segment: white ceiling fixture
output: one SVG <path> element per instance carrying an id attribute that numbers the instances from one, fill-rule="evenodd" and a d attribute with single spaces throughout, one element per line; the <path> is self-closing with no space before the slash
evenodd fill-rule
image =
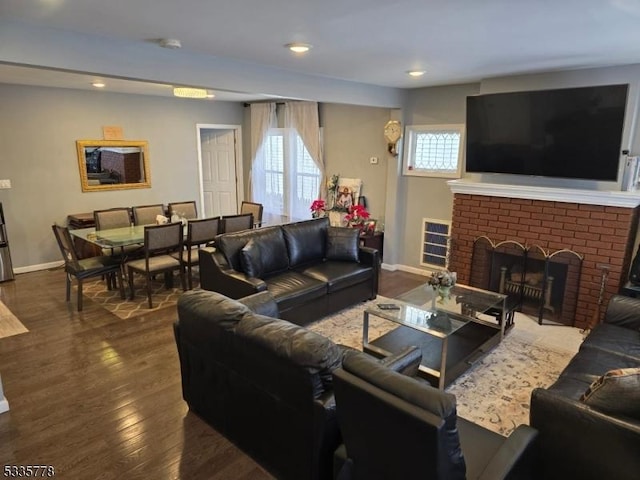
<path id="1" fill-rule="evenodd" d="M 163 38 L 158 41 L 159 45 L 164 48 L 171 49 L 178 49 L 182 47 L 181 41 L 177 39 L 167 38 Z"/>
<path id="2" fill-rule="evenodd" d="M 187 87 L 174 87 L 173 92 L 174 96 L 184 98 L 207 98 L 208 94 L 207 90 L 199 88 Z"/>
<path id="3" fill-rule="evenodd" d="M 93 87 L 98 88 L 103 88 L 107 85 L 104 82 L 100 81 L 94 81 L 92 84 Z"/>
<path id="4" fill-rule="evenodd" d="M 285 45 L 285 47 L 295 53 L 305 53 L 309 51 L 312 47 L 312 45 L 304 43 L 290 43 Z"/>
<path id="5" fill-rule="evenodd" d="M 411 70 L 407 72 L 408 75 L 412 77 L 419 77 L 423 76 L 426 72 L 423 70 Z"/>

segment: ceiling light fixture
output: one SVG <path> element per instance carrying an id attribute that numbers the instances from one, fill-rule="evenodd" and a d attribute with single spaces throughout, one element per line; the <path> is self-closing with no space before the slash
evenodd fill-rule
<path id="1" fill-rule="evenodd" d="M 207 98 L 215 98 L 215 94 L 211 93 L 212 92 L 207 92 L 206 97 Z"/>
<path id="2" fill-rule="evenodd" d="M 158 40 L 159 45 L 164 48 L 171 49 L 177 49 L 181 48 L 181 41 L 177 39 L 165 38 L 163 39 Z"/>
<path id="3" fill-rule="evenodd" d="M 173 92 L 174 96 L 178 97 L 187 98 L 207 98 L 208 94 L 207 90 L 199 88 L 187 87 L 174 87 Z"/>
<path id="4" fill-rule="evenodd" d="M 422 70 L 412 70 L 407 72 L 408 74 L 409 75 L 413 77 L 419 77 L 425 74 L 426 72 Z"/>
<path id="5" fill-rule="evenodd" d="M 312 47 L 312 45 L 303 43 L 290 43 L 285 45 L 285 47 L 295 53 L 305 53 L 309 51 Z"/>
<path id="6" fill-rule="evenodd" d="M 92 86 L 98 88 L 103 88 L 107 85 L 103 82 L 99 81 L 96 81 L 92 83 Z"/>

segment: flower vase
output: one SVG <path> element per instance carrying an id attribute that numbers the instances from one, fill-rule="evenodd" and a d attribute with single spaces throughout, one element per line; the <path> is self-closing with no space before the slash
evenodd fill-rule
<path id="1" fill-rule="evenodd" d="M 449 286 L 441 286 L 439 287 L 438 288 L 438 295 L 436 295 L 440 298 L 438 299 L 438 303 L 444 303 L 446 299 L 450 298 L 450 293 L 451 287 Z"/>

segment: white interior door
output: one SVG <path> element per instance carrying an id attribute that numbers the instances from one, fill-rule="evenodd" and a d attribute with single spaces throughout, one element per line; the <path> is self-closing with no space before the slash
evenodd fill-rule
<path id="1" fill-rule="evenodd" d="M 238 174 L 236 166 L 237 153 L 236 148 L 236 134 L 234 129 L 200 129 L 200 134 L 203 210 L 205 217 L 209 217 L 236 214 L 238 210 Z"/>

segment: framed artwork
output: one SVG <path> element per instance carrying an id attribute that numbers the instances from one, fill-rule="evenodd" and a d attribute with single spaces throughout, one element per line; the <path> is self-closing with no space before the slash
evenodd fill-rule
<path id="1" fill-rule="evenodd" d="M 364 232 L 362 232 L 366 235 L 372 235 L 375 233 L 377 221 L 374 219 L 368 219 L 365 223 Z"/>
<path id="2" fill-rule="evenodd" d="M 344 178 L 339 178 L 337 186 L 334 193 L 333 204 L 333 208 L 346 211 L 352 206 L 356 204 L 359 196 L 362 185 L 362 179 Z"/>

